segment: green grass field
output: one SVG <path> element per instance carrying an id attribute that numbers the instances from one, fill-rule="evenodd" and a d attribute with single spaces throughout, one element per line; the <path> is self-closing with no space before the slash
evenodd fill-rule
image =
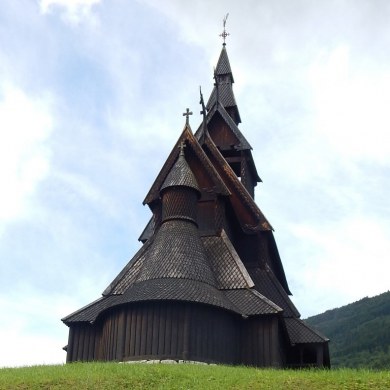
<path id="1" fill-rule="evenodd" d="M 303 370 L 299 371 L 289 370 L 255 369 L 256 368 L 184 364 L 171 365 L 165 364 L 129 364 L 107 363 L 75 363 L 61 366 L 38 366 L 18 368 L 6 368 L 0 369 L 0 389 L 311 389 L 390 389 L 390 371 L 374 371 L 345 369 L 335 370 Z"/>

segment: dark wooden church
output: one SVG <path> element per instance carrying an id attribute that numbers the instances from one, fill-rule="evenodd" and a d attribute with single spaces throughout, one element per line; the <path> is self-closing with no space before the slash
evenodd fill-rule
<path id="1" fill-rule="evenodd" d="M 291 295 L 270 224 L 254 201 L 254 188 L 260 180 L 251 152 L 252 148 L 238 127 L 241 120 L 232 87 L 234 80 L 224 42 L 214 75 L 215 85 L 205 109 L 203 102 L 203 122 L 194 135 L 189 125 L 188 116 L 184 129 L 143 202 L 149 206 L 153 215 L 139 239 L 144 244 L 97 300 L 61 320 L 70 328 L 67 348 L 67 362 L 100 360 L 104 361 L 157 360 L 164 359 L 278 367 L 330 366 L 328 340 L 302 321 L 299 313 L 289 297 Z"/>

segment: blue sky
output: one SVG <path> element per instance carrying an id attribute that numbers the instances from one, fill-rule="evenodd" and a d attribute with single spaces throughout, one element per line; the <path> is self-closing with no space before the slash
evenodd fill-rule
<path id="1" fill-rule="evenodd" d="M 141 245 L 137 240 L 151 214 L 141 203 L 184 126 L 183 113 L 188 106 L 195 114 L 189 119 L 194 131 L 201 122 L 198 91 L 201 84 L 206 99 L 212 90 L 212 72 L 221 50 L 222 17 L 229 11 L 227 48 L 235 80 L 234 89 L 242 120 L 240 128 L 253 147 L 254 159 L 263 182 L 256 189 L 256 201 L 275 229 L 275 235 L 294 300 L 304 317 L 389 290 L 389 242 L 390 102 L 390 2 L 382 0 L 307 1 L 188 1 L 22 0 L 4 0 L 0 6 L 0 306 L 0 366 L 64 362 L 68 328 L 59 319 L 99 297 L 101 293 Z"/>

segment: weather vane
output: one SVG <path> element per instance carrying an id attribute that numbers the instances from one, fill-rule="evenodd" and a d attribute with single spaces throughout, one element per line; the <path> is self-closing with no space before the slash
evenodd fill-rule
<path id="1" fill-rule="evenodd" d="M 226 37 L 230 35 L 230 34 L 226 32 L 226 23 L 229 13 L 227 13 L 223 20 L 223 32 L 218 36 L 221 36 L 223 39 L 223 45 L 227 44 L 225 43 Z"/>

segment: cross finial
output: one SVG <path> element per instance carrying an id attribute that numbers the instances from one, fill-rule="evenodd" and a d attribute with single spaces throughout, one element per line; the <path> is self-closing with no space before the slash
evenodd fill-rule
<path id="1" fill-rule="evenodd" d="M 227 13 L 223 20 L 223 32 L 218 36 L 221 36 L 223 39 L 223 45 L 226 45 L 225 41 L 227 36 L 231 35 L 230 34 L 226 32 L 226 23 L 229 13 Z"/>
<path id="2" fill-rule="evenodd" d="M 182 116 L 186 116 L 186 125 L 189 125 L 189 115 L 192 115 L 193 114 L 192 111 L 189 110 L 189 108 L 186 108 L 186 112 L 182 114 L 184 115 Z"/>
<path id="3" fill-rule="evenodd" d="M 180 150 L 180 156 L 184 156 L 184 149 L 186 146 L 184 141 L 182 141 L 179 146 Z"/>

